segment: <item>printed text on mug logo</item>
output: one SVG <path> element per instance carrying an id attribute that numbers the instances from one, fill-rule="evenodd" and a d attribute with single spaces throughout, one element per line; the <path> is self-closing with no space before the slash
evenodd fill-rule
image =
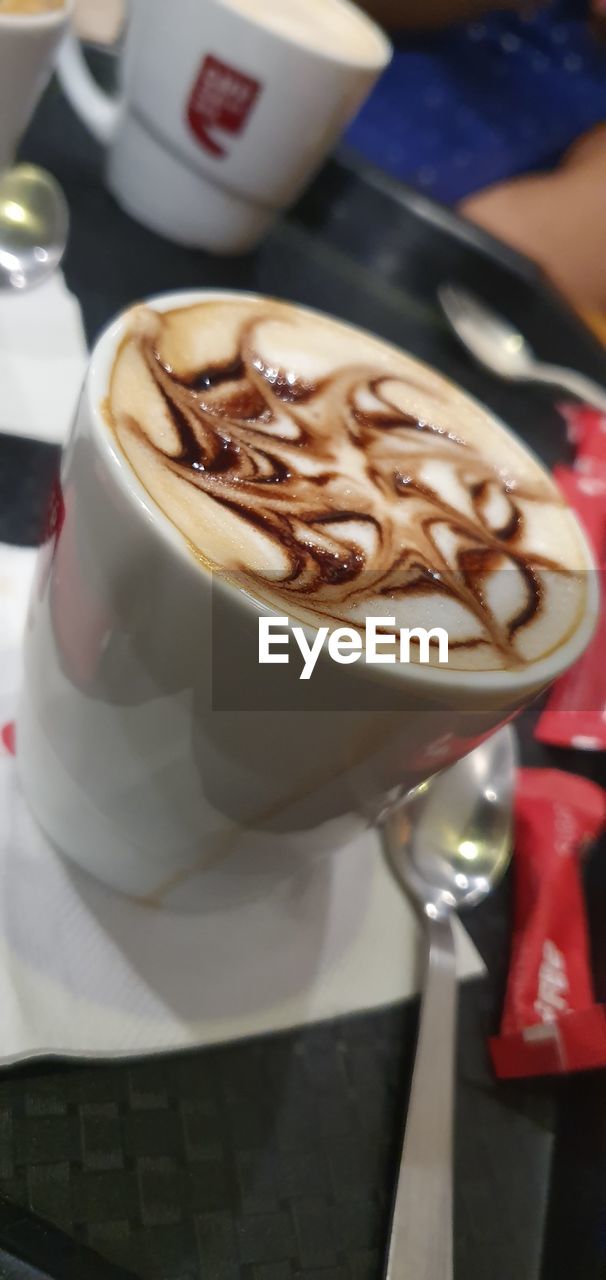
<path id="1" fill-rule="evenodd" d="M 187 116 L 191 129 L 202 146 L 213 156 L 221 158 L 227 155 L 224 135 L 237 136 L 243 132 L 262 88 L 261 82 L 209 54 L 204 60 L 192 90 L 187 109 Z"/>

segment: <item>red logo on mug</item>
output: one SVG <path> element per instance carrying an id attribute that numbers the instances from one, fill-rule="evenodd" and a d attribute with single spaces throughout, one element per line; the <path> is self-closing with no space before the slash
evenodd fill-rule
<path id="1" fill-rule="evenodd" d="M 203 147 L 215 157 L 224 157 L 227 153 L 224 143 L 214 136 L 216 131 L 234 136 L 242 134 L 262 87 L 259 81 L 210 55 L 205 58 L 192 91 L 187 110 L 187 117 L 191 128 Z"/>
<path id="2" fill-rule="evenodd" d="M 16 727 L 14 722 L 9 722 L 0 728 L 0 741 L 4 749 L 13 756 L 16 755 Z"/>

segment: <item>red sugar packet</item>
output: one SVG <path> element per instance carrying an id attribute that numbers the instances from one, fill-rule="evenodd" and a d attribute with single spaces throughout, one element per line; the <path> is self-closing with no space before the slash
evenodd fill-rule
<path id="1" fill-rule="evenodd" d="M 606 790 L 583 778 L 554 769 L 522 769 L 518 775 L 515 804 L 514 925 L 509 975 L 500 1035 L 489 1040 L 489 1048 L 495 1073 L 502 1078 L 526 1077 L 606 1067 L 606 1006 L 596 1003 L 591 976 L 587 923 L 580 872 L 580 854 L 599 834 L 606 822 Z"/>
<path id="2" fill-rule="evenodd" d="M 571 508 L 575 511 L 590 541 L 598 564 L 603 565 L 606 559 L 606 476 L 584 474 L 576 468 L 572 469 L 562 466 L 556 466 L 553 471 L 553 477 Z"/>
<path id="3" fill-rule="evenodd" d="M 606 415 L 596 415 L 596 421 L 589 427 L 579 445 L 575 462 L 575 468 L 584 474 L 602 477 L 606 482 Z"/>
<path id="4" fill-rule="evenodd" d="M 593 431 L 601 424 L 606 425 L 606 416 L 603 412 L 588 405 L 575 402 L 561 402 L 557 407 L 566 424 L 568 439 L 575 449 L 582 448 Z"/>
<path id="5" fill-rule="evenodd" d="M 605 574 L 601 571 L 602 606 L 595 636 L 584 654 L 571 670 L 556 683 L 535 729 L 535 738 L 549 745 L 589 750 L 606 750 L 606 631 Z M 578 515 L 592 545 L 598 565 L 606 564 L 606 467 L 603 476 L 585 474 L 565 467 L 556 467 L 553 474 L 569 504 Z"/>
<path id="6" fill-rule="evenodd" d="M 576 450 L 575 468 L 585 474 L 600 475 L 606 478 L 606 414 L 587 405 L 563 403 L 557 406 L 566 423 L 568 440 Z"/>

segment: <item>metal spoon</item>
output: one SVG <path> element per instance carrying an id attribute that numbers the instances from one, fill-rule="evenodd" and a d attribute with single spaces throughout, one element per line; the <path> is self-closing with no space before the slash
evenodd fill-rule
<path id="1" fill-rule="evenodd" d="M 512 839 L 512 811 L 516 761 L 514 730 L 507 726 L 454 766 L 422 784 L 382 819 L 382 834 L 385 852 L 392 871 L 423 917 L 426 929 L 428 956 L 418 1040 L 387 1264 L 387 1280 L 453 1280 L 453 1249 L 452 1158 L 457 988 L 452 916 L 459 907 L 475 905 L 485 898 L 502 876 L 510 859 Z"/>
<path id="2" fill-rule="evenodd" d="M 532 382 L 554 386 L 572 394 L 588 404 L 606 412 L 606 390 L 591 379 L 576 371 L 538 361 L 530 345 L 518 330 L 474 295 L 461 287 L 448 284 L 439 288 L 438 297 L 443 310 L 452 327 L 463 344 L 479 363 L 501 378 L 513 381 Z"/>
<path id="3" fill-rule="evenodd" d="M 0 174 L 0 289 L 25 290 L 39 284 L 56 269 L 62 259 L 67 242 L 69 227 L 69 214 L 67 204 L 61 188 L 51 175 L 32 165 L 22 164 Z"/>

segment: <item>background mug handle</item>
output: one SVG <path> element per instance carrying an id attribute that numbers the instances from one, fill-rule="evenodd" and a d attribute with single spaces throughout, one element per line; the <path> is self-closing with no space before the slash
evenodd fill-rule
<path id="1" fill-rule="evenodd" d="M 65 96 L 76 113 L 96 140 L 103 145 L 108 145 L 115 134 L 122 105 L 121 97 L 111 95 L 102 90 L 96 82 L 86 63 L 79 40 L 72 29 L 68 29 L 60 49 L 57 62 L 57 75 Z"/>

